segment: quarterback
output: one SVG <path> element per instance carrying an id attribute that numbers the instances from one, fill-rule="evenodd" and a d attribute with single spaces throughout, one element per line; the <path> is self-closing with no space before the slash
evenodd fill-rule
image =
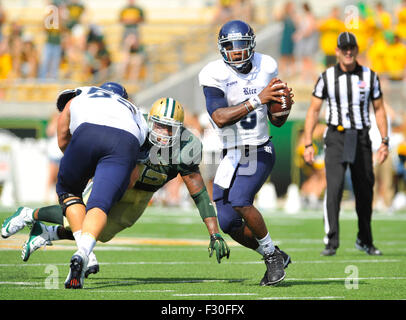
<path id="1" fill-rule="evenodd" d="M 202 87 L 206 102 L 206 106 L 212 125 L 217 132 L 223 145 L 223 158 L 218 167 L 214 181 L 213 196 L 216 206 L 221 229 L 239 243 L 262 254 L 266 265 L 266 271 L 259 285 L 275 285 L 285 278 L 285 269 L 290 261 L 273 243 L 261 213 L 253 205 L 254 197 L 268 178 L 275 162 L 275 151 L 269 135 L 267 104 L 273 102 L 282 103 L 282 99 L 292 93 L 281 92 L 287 87 L 277 79 L 277 63 L 272 57 L 254 51 L 255 45 L 255 34 L 248 24 L 239 20 L 232 20 L 223 25 L 218 34 L 218 47 L 222 58 L 211 62 L 202 69 L 199 75 L 199 82 Z M 271 113 L 271 123 L 278 122 Z"/>
<path id="2" fill-rule="evenodd" d="M 199 139 L 183 126 L 184 114 L 183 108 L 179 102 L 171 98 L 159 98 L 153 105 L 148 115 L 149 133 L 146 143 L 141 147 L 141 155 L 135 171 L 137 178 L 134 187 L 126 191 L 122 199 L 113 206 L 108 215 L 106 225 L 97 240 L 101 242 L 107 242 L 121 231 L 132 226 L 140 217 L 145 210 L 154 193 L 175 177 L 180 174 L 187 188 L 199 211 L 201 217 L 206 226 L 210 236 L 209 249 L 209 257 L 215 252 L 219 264 L 224 256 L 229 257 L 230 251 L 226 242 L 219 233 L 215 209 L 211 202 L 199 169 L 202 145 Z M 21 207 L 10 217 L 4 221 L 1 232 L 3 238 L 9 237 L 28 225 L 32 225 L 28 240 L 24 244 L 22 252 L 22 261 L 27 261 L 32 253 L 40 247 L 48 244 L 52 241 L 63 239 L 74 239 L 67 222 L 59 205 L 55 205 L 36 209 Z M 89 256 L 89 260 L 86 271 L 85 276 L 99 271 L 99 266 L 93 251 Z M 92 191 L 92 182 L 90 182 L 82 195 L 85 203 Z M 57 226 L 46 226 L 39 221 L 59 224 Z"/>

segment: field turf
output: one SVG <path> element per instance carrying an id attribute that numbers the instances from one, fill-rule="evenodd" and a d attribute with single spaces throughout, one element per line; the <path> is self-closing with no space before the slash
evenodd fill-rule
<path id="1" fill-rule="evenodd" d="M 288 268 L 285 280 L 275 287 L 262 287 L 258 285 L 265 271 L 265 265 L 257 253 L 241 247 L 225 235 L 231 249 L 231 257 L 218 264 L 214 256 L 209 259 L 207 249 L 209 237 L 196 209 L 178 209 L 149 207 L 137 224 L 121 233 L 118 237 L 106 244 L 98 243 L 95 250 L 100 266 L 100 272 L 86 279 L 84 290 L 68 290 L 64 288 L 64 282 L 69 270 L 68 263 L 76 247 L 73 241 L 55 241 L 53 245 L 36 251 L 25 264 L 20 257 L 21 247 L 29 232 L 28 228 L 7 239 L 0 239 L 0 300 L 197 300 L 225 300 L 236 303 L 241 300 L 406 300 L 406 213 L 374 213 L 373 228 L 375 245 L 384 252 L 384 256 L 374 257 L 354 249 L 357 222 L 354 211 L 341 212 L 340 229 L 341 245 L 335 257 L 321 257 L 323 232 L 322 213 L 306 211 L 295 215 L 289 215 L 282 212 L 265 212 L 264 214 L 272 239 L 285 251 L 291 255 L 293 262 Z M 1 223 L 11 213 L 3 210 L 0 214 Z"/>

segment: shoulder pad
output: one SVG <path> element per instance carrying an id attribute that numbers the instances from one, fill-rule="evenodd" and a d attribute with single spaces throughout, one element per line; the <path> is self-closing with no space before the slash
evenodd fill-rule
<path id="1" fill-rule="evenodd" d="M 255 53 L 255 59 L 258 59 L 256 63 L 259 68 L 263 71 L 267 73 L 272 74 L 275 78 L 278 73 L 278 64 L 275 59 L 270 56 L 256 52 Z"/>
<path id="2" fill-rule="evenodd" d="M 201 86 L 206 86 L 217 87 L 222 89 L 222 83 L 226 81 L 230 74 L 228 69 L 223 60 L 218 60 L 211 62 L 203 68 L 199 74 L 199 82 Z"/>

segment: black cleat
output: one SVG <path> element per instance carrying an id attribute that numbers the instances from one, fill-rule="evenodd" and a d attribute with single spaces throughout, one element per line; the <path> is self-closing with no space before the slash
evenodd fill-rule
<path id="1" fill-rule="evenodd" d="M 378 256 L 383 255 L 383 253 L 373 245 L 367 245 L 362 243 L 361 240 L 357 239 L 355 245 L 355 246 L 358 250 L 366 252 L 369 255 Z"/>
<path id="2" fill-rule="evenodd" d="M 290 263 L 292 263 L 291 257 L 285 252 L 278 247 L 279 246 L 275 246 L 275 248 L 279 250 L 282 255 L 284 263 L 284 269 L 286 269 Z"/>
<path id="3" fill-rule="evenodd" d="M 86 271 L 85 274 L 85 278 L 89 278 L 87 277 L 91 274 L 95 274 L 99 272 L 99 265 L 97 264 L 95 265 L 89 266 Z"/>
<path id="4" fill-rule="evenodd" d="M 88 259 L 86 255 L 81 253 L 80 251 L 77 251 L 72 257 L 70 261 L 70 270 L 68 275 L 65 281 L 65 288 L 68 289 L 72 288 L 73 289 L 79 289 L 83 288 L 85 269 L 86 271 Z"/>
<path id="5" fill-rule="evenodd" d="M 334 256 L 336 253 L 336 249 L 329 246 L 326 246 L 324 250 L 320 253 L 323 256 Z"/>
<path id="6" fill-rule="evenodd" d="M 284 279 L 286 274 L 284 270 L 285 266 L 284 265 L 284 261 L 283 256 L 279 249 L 275 247 L 273 254 L 264 254 L 264 258 L 267 269 L 264 276 L 260 282 L 260 285 L 263 286 L 276 285 Z"/>

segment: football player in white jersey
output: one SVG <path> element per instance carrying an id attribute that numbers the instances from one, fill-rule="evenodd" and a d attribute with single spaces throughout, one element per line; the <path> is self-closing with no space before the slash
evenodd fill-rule
<path id="1" fill-rule="evenodd" d="M 108 214 L 113 204 L 120 200 L 127 189 L 135 184 L 134 171 L 138 157 L 140 147 L 145 141 L 148 131 L 148 126 L 139 109 L 127 100 L 128 95 L 124 87 L 117 83 L 107 82 L 101 86 L 81 87 L 74 90 L 67 90 L 60 95 L 57 102 L 57 106 L 61 113 L 58 120 L 58 144 L 64 155 L 61 160 L 56 189 L 59 200 L 77 243 L 78 249 L 73 255 L 70 261 L 70 271 L 65 282 L 65 288 L 82 288 L 89 255 L 96 244 L 96 240 L 106 224 Z M 82 194 L 90 178 L 93 178 L 93 189 L 85 207 L 82 198 Z"/>
<path id="2" fill-rule="evenodd" d="M 284 93 L 280 92 L 286 85 L 278 82 L 276 77 L 278 73 L 276 61 L 270 56 L 254 52 L 255 36 L 251 27 L 243 21 L 233 20 L 223 25 L 218 34 L 218 46 L 223 59 L 211 62 L 202 69 L 199 75 L 199 82 L 203 89 L 206 101 L 206 108 L 211 118 L 211 122 L 223 144 L 223 158 L 219 165 L 214 182 L 213 199 L 216 204 L 219 222 L 221 229 L 239 243 L 258 252 L 263 255 L 267 269 L 259 285 L 275 285 L 285 278 L 285 270 L 291 259 L 284 261 L 281 252 L 273 243 L 261 213 L 253 205 L 254 197 L 271 173 L 275 160 L 275 151 L 269 136 L 267 102 L 280 102 Z M 272 123 L 278 119 L 272 118 Z"/>

